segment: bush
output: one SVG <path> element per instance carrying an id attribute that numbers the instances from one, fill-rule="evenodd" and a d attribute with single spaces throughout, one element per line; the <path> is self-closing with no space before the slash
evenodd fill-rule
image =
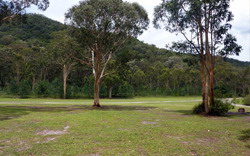
<path id="1" fill-rule="evenodd" d="M 22 98 L 27 98 L 28 96 L 31 92 L 31 87 L 28 81 L 26 80 L 22 80 L 24 81 L 21 81 L 18 87 L 18 95 Z"/>
<path id="2" fill-rule="evenodd" d="M 125 82 L 120 86 L 119 87 L 117 96 L 127 98 L 135 96 L 134 95 L 134 90 L 132 86 L 126 82 Z"/>
<path id="3" fill-rule="evenodd" d="M 209 115 L 220 116 L 225 115 L 230 109 L 234 109 L 234 106 L 227 102 L 224 102 L 220 100 L 215 100 L 214 104 L 211 107 L 211 109 L 209 113 L 208 113 Z M 193 109 L 193 114 L 200 114 L 205 112 L 205 108 L 203 104 L 198 104 L 200 105 L 196 105 Z"/>
<path id="4" fill-rule="evenodd" d="M 12 80 L 9 85 L 8 88 L 8 94 L 10 94 L 14 95 L 18 94 L 18 86 L 16 81 L 14 80 Z"/>
<path id="5" fill-rule="evenodd" d="M 248 95 L 244 98 L 244 104 L 246 105 L 250 105 L 250 94 Z"/>
<path id="6" fill-rule="evenodd" d="M 199 104 L 194 106 L 192 112 L 194 114 L 200 114 L 204 112 L 205 112 L 205 108 L 203 104 L 201 103 Z"/>
<path id="7" fill-rule="evenodd" d="M 50 83 L 47 81 L 40 81 L 36 84 L 35 89 L 35 94 L 39 97 L 49 97 L 51 93 L 50 90 L 51 92 L 50 87 Z"/>
<path id="8" fill-rule="evenodd" d="M 234 109 L 234 106 L 230 104 L 232 103 L 227 102 L 224 102 L 220 100 L 215 100 L 214 105 L 211 106 L 211 110 L 209 114 L 212 115 L 218 116 L 225 115 L 230 109 Z"/>
<path id="9" fill-rule="evenodd" d="M 91 98 L 93 97 L 94 93 L 94 89 L 93 84 L 88 83 L 84 85 L 82 91 L 83 89 L 83 93 L 84 97 Z"/>
<path id="10" fill-rule="evenodd" d="M 55 78 L 51 83 L 51 88 L 50 93 L 53 97 L 54 98 L 64 97 L 63 96 L 63 85 L 61 81 L 57 78 Z"/>
<path id="11" fill-rule="evenodd" d="M 74 86 L 71 86 L 69 90 L 71 91 L 71 94 L 70 94 L 72 98 L 80 98 L 82 96 L 82 92 L 81 88 L 76 85 L 72 85 Z"/>

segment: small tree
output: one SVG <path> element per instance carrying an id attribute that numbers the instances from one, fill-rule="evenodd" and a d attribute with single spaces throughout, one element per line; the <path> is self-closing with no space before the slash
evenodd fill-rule
<path id="1" fill-rule="evenodd" d="M 51 62 L 52 62 L 59 65 L 62 69 L 63 73 L 63 88 L 64 93 L 63 96 L 64 100 L 66 98 L 67 88 L 67 80 L 70 73 L 73 67 L 76 63 L 74 59 L 75 56 L 74 56 L 79 50 L 80 52 L 80 47 L 78 43 L 73 38 L 68 35 L 66 31 L 62 31 L 54 33 L 54 37 L 48 47 L 48 55 L 50 58 Z"/>
<path id="2" fill-rule="evenodd" d="M 211 107 L 214 103 L 214 77 L 215 55 L 221 55 L 225 56 L 231 54 L 236 54 L 238 55 L 242 48 L 236 44 L 236 38 L 227 32 L 231 29 L 231 24 L 229 22 L 233 20 L 232 12 L 229 12 L 230 0 L 162 0 L 162 3 L 155 8 L 155 15 L 154 24 L 156 28 L 160 28 L 160 23 L 164 23 L 164 27 L 167 31 L 181 33 L 184 37 L 186 42 L 178 43 L 174 43 L 173 46 L 174 50 L 182 52 L 193 53 L 198 54 L 200 58 L 201 70 L 202 91 L 203 103 L 205 110 L 207 114 L 211 111 Z M 187 32 L 188 30 L 191 37 L 188 36 Z"/>
<path id="3" fill-rule="evenodd" d="M 68 20 L 69 24 L 75 27 L 75 34 L 81 42 L 88 50 L 89 54 L 84 56 L 85 59 L 80 60 L 92 67 L 95 80 L 94 81 L 94 107 L 100 107 L 99 100 L 99 91 L 101 79 L 106 75 L 105 72 L 108 63 L 113 55 L 121 45 L 125 42 L 127 38 L 132 37 L 136 37 L 144 32 L 142 30 L 146 30 L 149 23 L 148 17 L 146 11 L 140 5 L 136 3 L 132 3 L 124 2 L 121 0 L 84 0 L 86 1 L 81 1 L 79 5 L 73 6 L 66 14 L 66 19 Z"/>

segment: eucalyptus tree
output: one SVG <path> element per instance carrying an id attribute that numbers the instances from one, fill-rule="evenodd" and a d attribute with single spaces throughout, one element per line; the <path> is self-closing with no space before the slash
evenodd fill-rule
<path id="1" fill-rule="evenodd" d="M 17 16 L 21 15 L 25 13 L 25 9 L 30 7 L 31 5 L 35 5 L 41 10 L 46 10 L 48 8 L 49 4 L 49 0 L 0 0 L 0 24 L 4 22 L 4 21 L 8 21 L 12 19 Z"/>
<path id="2" fill-rule="evenodd" d="M 147 29 L 149 22 L 148 16 L 146 12 L 143 7 L 136 3 L 123 2 L 122 0 L 84 0 L 78 5 L 73 6 L 66 14 L 66 18 L 69 24 L 75 28 L 76 35 L 84 46 L 86 47 L 89 53 L 89 54 L 83 57 L 87 58 L 81 61 L 92 67 L 95 80 L 94 83 L 94 107 L 100 107 L 99 100 L 99 88 L 101 80 L 107 73 L 105 73 L 107 65 L 112 57 L 112 56 L 126 40 L 131 37 L 136 37 L 141 34 Z"/>
<path id="3" fill-rule="evenodd" d="M 209 113 L 211 107 L 214 103 L 214 77 L 215 55 L 221 55 L 225 56 L 230 54 L 234 54 L 238 55 L 242 48 L 236 42 L 236 38 L 228 32 L 232 27 L 230 23 L 233 19 L 233 15 L 231 11 L 229 11 L 230 4 L 230 0 L 162 0 L 161 4 L 155 8 L 154 19 L 154 24 L 156 28 L 160 28 L 162 23 L 165 29 L 170 32 L 180 33 L 184 36 L 185 40 L 184 42 L 178 42 L 173 44 L 172 48 L 177 51 L 189 53 L 195 53 L 200 56 L 202 89 L 203 104 L 205 108 L 205 113 Z"/>
<path id="4" fill-rule="evenodd" d="M 81 48 L 80 47 L 80 46 L 76 40 L 68 35 L 66 31 L 60 31 L 55 33 L 54 32 L 54 37 L 51 41 L 47 48 L 48 50 L 48 55 L 53 63 L 57 64 L 61 67 L 63 75 L 63 88 L 64 95 L 63 93 L 63 98 L 66 98 L 67 86 L 67 80 L 70 73 L 75 64 L 76 66 L 75 54 L 79 52 Z"/>

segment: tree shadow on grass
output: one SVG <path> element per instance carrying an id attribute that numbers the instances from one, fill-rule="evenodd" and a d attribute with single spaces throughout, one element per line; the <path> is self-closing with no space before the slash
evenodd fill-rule
<path id="1" fill-rule="evenodd" d="M 209 117 L 220 117 L 224 118 L 223 117 L 227 118 L 236 117 L 250 117 L 250 113 L 249 112 L 243 113 L 233 112 L 229 112 L 223 115 L 218 116 L 214 115 L 205 115 L 205 114 L 202 116 Z M 203 115 L 201 114 L 193 114 L 192 111 L 193 110 L 166 110 L 166 112 L 170 112 L 181 113 L 182 115 Z"/>
<path id="2" fill-rule="evenodd" d="M 167 112 L 177 113 L 181 113 L 183 115 L 194 115 L 196 114 L 192 114 L 192 110 L 164 110 Z"/>
<path id="3" fill-rule="evenodd" d="M 241 131 L 241 135 L 242 134 L 239 138 L 239 140 L 240 140 L 247 143 L 248 141 L 250 143 L 250 129 L 246 129 L 248 130 Z M 247 148 L 250 148 L 250 144 L 247 144 L 249 145 L 246 145 Z"/>
<path id="4" fill-rule="evenodd" d="M 79 110 L 86 111 L 96 110 L 101 111 L 110 111 L 108 110 L 117 111 L 125 111 L 144 110 L 149 110 L 155 108 L 155 107 L 135 106 L 125 106 L 113 105 L 109 105 L 99 108 L 95 108 L 89 105 L 75 105 L 71 106 L 59 107 L 38 106 L 0 106 L 0 121 L 13 119 L 16 118 L 20 117 L 24 115 L 27 115 L 32 112 L 49 112 L 53 113 L 60 112 L 67 112 Z"/>

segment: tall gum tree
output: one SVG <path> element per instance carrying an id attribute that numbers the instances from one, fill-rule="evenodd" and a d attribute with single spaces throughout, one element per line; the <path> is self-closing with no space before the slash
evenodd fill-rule
<path id="1" fill-rule="evenodd" d="M 181 42 L 177 42 L 172 45 L 172 48 L 177 51 L 189 53 L 195 53 L 199 55 L 200 59 L 200 66 L 202 86 L 202 93 L 204 110 L 207 115 L 210 111 L 211 107 L 214 103 L 214 74 L 215 58 L 217 55 L 221 55 L 225 56 L 230 54 L 234 54 L 238 55 L 242 48 L 236 42 L 236 38 L 228 32 L 232 27 L 230 23 L 233 19 L 233 14 L 229 10 L 230 0 L 162 0 L 161 4 L 155 8 L 154 17 L 154 24 L 156 28 L 161 28 L 162 24 L 165 29 L 170 32 L 178 33 L 184 35 L 185 41 Z"/>
<path id="2" fill-rule="evenodd" d="M 100 107 L 99 96 L 99 88 L 102 78 L 108 73 L 105 73 L 107 65 L 112 57 L 112 56 L 127 39 L 131 37 L 136 37 L 141 34 L 147 29 L 149 22 L 148 16 L 146 12 L 143 7 L 136 3 L 123 2 L 122 0 L 85 0 L 80 2 L 80 4 L 72 7 L 66 14 L 66 22 L 75 28 L 73 33 L 79 40 L 88 50 L 89 54 L 82 57 L 80 61 L 92 67 L 93 71 L 94 79 L 94 107 Z"/>

